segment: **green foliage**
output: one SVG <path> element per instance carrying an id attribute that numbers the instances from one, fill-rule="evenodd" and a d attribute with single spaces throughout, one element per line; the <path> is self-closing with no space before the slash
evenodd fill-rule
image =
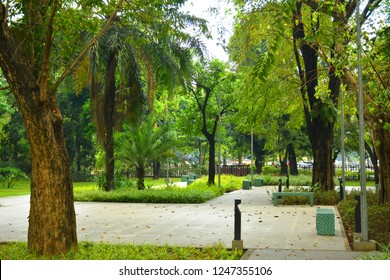
<path id="1" fill-rule="evenodd" d="M 319 189 L 315 191 L 314 192 L 314 204 L 323 205 L 335 205 L 339 202 L 340 196 L 339 192 L 337 191 L 324 191 L 320 189 Z"/>
<path id="2" fill-rule="evenodd" d="M 390 260 L 390 243 L 386 245 L 379 243 L 379 251 L 377 252 L 372 253 L 363 255 L 361 258 L 361 259 L 366 260 Z"/>
<path id="3" fill-rule="evenodd" d="M 170 132 L 170 127 L 165 123 L 156 119 L 151 114 L 143 123 L 131 123 L 127 125 L 124 125 L 123 131 L 118 134 L 116 138 L 116 154 L 118 159 L 128 167 L 135 167 L 137 171 L 136 173 L 139 180 L 137 184 L 138 189 L 145 189 L 144 183 L 145 169 L 154 161 L 161 160 L 171 152 L 177 144 L 177 142 L 174 134 Z"/>
<path id="4" fill-rule="evenodd" d="M 23 179 L 27 178 L 26 174 L 18 168 L 14 167 L 4 167 L 0 168 L 0 179 L 1 185 L 2 187 L 11 188 L 14 186 L 15 180 L 19 179 Z"/>
<path id="5" fill-rule="evenodd" d="M 83 171 L 73 171 L 72 174 L 72 178 L 73 182 L 87 182 L 95 180 L 95 177 L 89 172 L 85 170 L 81 170 Z"/>
<path id="6" fill-rule="evenodd" d="M 264 186 L 265 185 L 272 185 L 277 186 L 279 183 L 279 179 L 282 179 L 282 185 L 286 187 L 286 183 L 287 177 L 285 176 L 279 176 L 278 174 L 272 173 L 271 174 L 265 175 L 257 175 L 255 176 L 263 179 Z M 296 176 L 289 176 L 289 185 L 292 186 L 310 186 L 311 184 L 311 175 L 298 175 Z"/>
<path id="7" fill-rule="evenodd" d="M 241 188 L 242 178 L 231 176 L 221 176 L 221 188 L 215 185 L 209 186 L 206 177 L 200 178 L 185 188 L 173 186 L 172 184 L 168 184 L 164 187 L 156 188 L 147 188 L 143 190 L 138 190 L 133 187 L 126 187 L 120 188 L 114 191 L 106 192 L 99 190 L 77 191 L 74 192 L 75 200 L 80 201 L 91 201 L 114 202 L 148 203 L 202 203 L 221 195 L 226 192 L 230 192 Z"/>
<path id="8" fill-rule="evenodd" d="M 378 205 L 379 198 L 377 193 L 372 191 L 367 191 L 367 201 L 368 235 L 369 239 L 384 244 L 390 244 L 390 219 L 384 219 L 384 217 L 390 217 L 390 204 Z M 355 226 L 355 209 L 357 202 L 354 198 L 355 195 L 359 195 L 360 193 L 356 191 L 347 194 L 346 200 L 341 201 L 338 205 L 338 209 L 345 225 L 349 229 L 354 230 Z"/>
<path id="9" fill-rule="evenodd" d="M 265 175 L 277 174 L 280 173 L 280 168 L 273 166 L 263 166 L 262 169 L 262 174 Z"/>
<path id="10" fill-rule="evenodd" d="M 16 180 L 15 182 L 14 180 L 13 186 L 12 188 L 8 188 L 0 187 L 0 197 L 5 197 L 22 195 L 26 195 L 30 194 L 30 181 L 28 180 Z"/>
<path id="11" fill-rule="evenodd" d="M 41 260 L 45 259 L 56 260 L 238 260 L 243 256 L 243 251 L 233 251 L 225 248 L 221 244 L 217 244 L 201 248 L 172 246 L 161 246 L 150 244 L 137 245 L 131 244 L 114 244 L 104 243 L 80 242 L 78 250 L 72 250 L 64 255 L 45 257 L 38 256 L 27 252 L 27 243 L 20 242 L 0 244 L 0 260 Z"/>

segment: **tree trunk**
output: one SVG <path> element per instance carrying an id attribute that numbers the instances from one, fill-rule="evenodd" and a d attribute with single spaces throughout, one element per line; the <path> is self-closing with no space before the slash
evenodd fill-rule
<path id="1" fill-rule="evenodd" d="M 298 175 L 298 171 L 296 157 L 295 151 L 293 146 L 291 143 L 287 145 L 287 150 L 289 162 L 290 174 L 293 175 Z"/>
<path id="2" fill-rule="evenodd" d="M 375 122 L 371 122 L 372 134 L 375 151 L 377 155 L 379 162 L 379 171 L 380 196 L 379 200 L 380 204 L 390 203 L 390 132 L 384 126 L 385 122 L 386 124 L 386 118 L 384 117 L 381 122 L 377 121 Z M 387 122 L 390 122 L 388 118 Z"/>
<path id="3" fill-rule="evenodd" d="M 115 106 L 116 86 L 116 82 L 115 77 L 117 65 L 117 52 L 115 51 L 110 54 L 108 60 L 106 74 L 105 78 L 104 99 L 104 109 L 105 135 L 104 145 L 105 155 L 106 179 L 104 189 L 108 191 L 115 189 L 115 180 L 114 175 L 115 171 L 114 150 L 114 129 L 115 125 L 114 118 Z"/>
<path id="4" fill-rule="evenodd" d="M 328 127 L 320 125 L 314 125 L 312 130 L 309 131 L 310 135 L 313 157 L 313 169 L 312 180 L 313 186 L 319 184 L 322 190 L 334 190 L 334 169 L 332 157 L 333 137 L 333 128 L 330 122 Z"/>
<path id="5" fill-rule="evenodd" d="M 159 161 L 154 161 L 153 164 L 153 179 L 156 180 L 160 178 L 161 165 Z"/>
<path id="6" fill-rule="evenodd" d="M 141 166 L 136 167 L 137 177 L 137 189 L 139 190 L 143 190 L 145 189 L 145 185 L 144 181 L 145 177 L 145 168 L 142 164 Z"/>
<path id="7" fill-rule="evenodd" d="M 70 168 L 63 134 L 62 117 L 56 103 L 54 94 L 49 92 L 49 63 L 47 59 L 38 65 L 32 65 L 31 60 L 27 58 L 23 52 L 23 45 L 16 41 L 10 33 L 6 16 L 6 8 L 1 3 L 0 8 L 0 66 L 14 95 L 23 117 L 30 146 L 32 162 L 30 211 L 29 216 L 28 239 L 28 250 L 40 255 L 49 255 L 65 253 L 73 247 L 77 249 L 76 217 L 74 207 L 72 182 Z M 50 42 L 47 41 L 45 47 L 46 59 L 50 51 Z M 40 68 L 40 71 L 33 71 Z"/>
<path id="8" fill-rule="evenodd" d="M 216 166 L 215 155 L 215 136 L 213 135 L 209 135 L 207 138 L 209 145 L 209 169 L 208 184 L 210 185 L 214 185 L 215 183 Z"/>
<path id="9" fill-rule="evenodd" d="M 253 147 L 255 159 L 256 172 L 257 174 L 261 174 L 262 170 L 262 165 L 264 161 L 265 150 L 264 149 L 266 141 L 266 139 L 264 138 L 259 139 L 257 136 L 254 140 L 254 144 Z"/>
<path id="10" fill-rule="evenodd" d="M 373 145 L 372 149 L 367 142 L 366 140 L 365 143 L 365 149 L 368 154 L 373 165 L 374 173 L 374 178 L 375 184 L 378 184 L 379 186 L 379 180 L 380 172 L 378 163 L 378 159 L 375 151 L 375 147 Z"/>
<path id="11" fill-rule="evenodd" d="M 62 128 L 62 119 L 60 115 L 53 116 L 54 111 L 59 112 L 57 108 L 48 108 L 48 106 L 40 106 L 33 111 L 27 112 L 22 108 L 31 150 L 32 163 L 31 186 L 31 194 L 29 220 L 28 235 L 28 249 L 40 255 L 47 255 L 60 254 L 68 251 L 73 247 L 77 248 L 76 221 L 73 196 L 73 189 L 70 170 Z"/>
<path id="12" fill-rule="evenodd" d="M 313 166 L 312 185 L 319 184 L 323 190 L 334 190 L 334 171 L 332 158 L 333 138 L 333 129 L 334 125 L 332 111 L 329 104 L 324 103 L 316 96 L 318 83 L 318 46 L 309 41 L 306 41 L 305 32 L 305 28 L 302 21 L 302 14 L 301 12 L 302 2 L 297 2 L 293 20 L 294 52 L 301 81 L 301 93 L 304 107 L 304 111 L 313 155 Z M 333 74 L 334 70 L 331 66 L 329 73 L 329 88 L 333 97 L 339 90 L 340 80 Z M 318 22 L 313 22 L 311 28 L 310 32 L 316 33 L 318 26 Z M 304 68 L 300 63 L 303 58 Z M 301 54 L 297 51 L 299 42 L 299 49 Z M 334 96 L 331 100 L 334 101 Z"/>

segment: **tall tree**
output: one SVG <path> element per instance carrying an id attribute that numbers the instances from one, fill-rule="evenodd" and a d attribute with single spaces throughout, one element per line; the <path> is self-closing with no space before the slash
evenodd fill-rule
<path id="1" fill-rule="evenodd" d="M 209 165 L 208 184 L 212 185 L 215 184 L 216 164 L 215 158 L 216 154 L 215 150 L 217 129 L 222 116 L 226 113 L 232 101 L 227 98 L 232 91 L 231 87 L 233 82 L 233 75 L 228 74 L 227 65 L 217 60 L 212 60 L 211 62 L 207 62 L 204 64 L 198 64 L 195 69 L 191 84 L 188 89 L 195 101 L 195 105 L 197 108 L 197 117 L 200 125 L 199 129 L 207 140 L 209 145 Z"/>
<path id="2" fill-rule="evenodd" d="M 201 50 L 201 42 L 182 31 L 183 24 L 197 24 L 202 32 L 206 30 L 205 21 L 182 13 L 178 10 L 184 1 L 169 1 L 155 0 L 146 5 L 134 5 L 132 10 L 125 13 L 121 18 L 117 18 L 114 23 L 101 38 L 98 46 L 92 54 L 91 107 L 94 122 L 96 126 L 98 138 L 105 152 L 106 179 L 104 189 L 110 190 L 115 188 L 114 167 L 114 128 L 120 128 L 124 118 L 137 122 L 147 110 L 152 111 L 156 87 L 163 84 L 171 88 L 175 84 L 179 83 L 189 64 L 191 57 L 189 48 Z M 156 10 L 156 6 L 161 8 Z"/>
<path id="3" fill-rule="evenodd" d="M 313 172 L 313 184 L 319 184 L 323 190 L 334 190 L 334 171 L 332 154 L 334 128 L 338 98 L 340 90 L 341 79 L 348 64 L 348 47 L 352 37 L 351 22 L 356 6 L 356 0 L 344 1 L 309 1 L 288 1 L 280 3 L 279 1 L 249 1 L 244 7 L 244 11 L 248 9 L 262 14 L 272 14 L 271 24 L 267 25 L 266 29 L 273 31 L 274 35 L 268 39 L 268 52 L 260 56 L 257 60 L 254 72 L 258 77 L 265 79 L 269 75 L 271 67 L 277 59 L 276 55 L 285 36 L 286 28 L 292 28 L 292 36 L 288 39 L 293 48 L 297 68 L 300 81 L 300 90 L 304 113 L 314 161 Z M 361 19 L 363 23 L 380 4 L 380 0 L 365 1 Z M 237 0 L 237 3 L 248 2 Z"/>
<path id="4" fill-rule="evenodd" d="M 313 183 L 319 183 L 323 190 L 334 190 L 334 171 L 332 154 L 334 127 L 336 119 L 335 110 L 337 106 L 340 90 L 341 80 L 347 68 L 347 48 L 350 42 L 351 20 L 356 8 L 356 0 L 344 1 L 346 2 L 332 1 L 306 1 L 302 2 L 296 1 L 292 19 L 293 27 L 294 50 L 301 83 L 301 91 L 308 130 L 314 158 L 313 173 Z M 366 1 L 361 20 L 363 24 L 382 1 L 380 0 Z M 321 83 L 319 63 L 320 59 L 327 67 L 327 86 Z M 323 47 L 328 46 L 328 51 Z"/>
<path id="5" fill-rule="evenodd" d="M 67 6 L 58 1 L 36 0 L 38 1 L 1 1 L 0 8 L 0 66 L 16 100 L 23 117 L 30 145 L 32 162 L 30 208 L 28 234 L 28 249 L 38 254 L 60 254 L 77 247 L 76 220 L 73 199 L 73 190 L 70 170 L 62 126 L 63 120 L 56 102 L 56 92 L 63 79 L 69 74 L 88 48 L 96 42 L 96 37 L 88 43 L 73 62 L 60 68 L 64 72 L 56 72 L 52 55 L 55 44 L 57 27 L 56 16 L 72 9 L 72 3 Z M 74 28 L 75 34 L 79 32 L 76 25 L 71 25 L 66 28 Z M 113 19 L 119 7 L 111 14 Z"/>
<path id="6" fill-rule="evenodd" d="M 287 173 L 287 160 L 286 155 L 292 154 L 293 148 L 299 148 L 296 139 L 301 134 L 301 127 L 305 125 L 300 100 L 296 90 L 298 82 L 292 73 L 296 67 L 292 53 L 292 46 L 286 41 L 281 39 L 280 30 L 275 30 L 268 23 L 281 15 L 280 4 L 270 3 L 263 6 L 248 7 L 239 11 L 234 33 L 229 43 L 230 58 L 238 65 L 237 69 L 240 74 L 242 81 L 236 90 L 236 94 L 239 101 L 236 106 L 238 110 L 235 119 L 239 129 L 247 133 L 253 129 L 254 133 L 261 139 L 266 139 L 264 149 L 274 154 L 278 154 L 282 162 L 283 172 Z M 267 66 L 261 67 L 262 63 L 266 63 L 272 60 L 273 68 Z M 290 153 L 285 153 L 287 146 Z M 296 161 L 293 156 L 292 162 Z M 297 170 L 292 170 L 294 174 Z"/>
<path id="7" fill-rule="evenodd" d="M 390 69 L 389 65 L 390 59 L 390 54 L 389 50 L 390 44 L 390 28 L 387 26 L 377 32 L 375 37 L 370 40 L 364 49 L 366 55 L 363 57 L 364 69 L 364 73 L 363 77 L 364 83 L 363 89 L 364 103 L 364 117 L 370 131 L 373 145 L 373 151 L 366 148 L 373 160 L 374 166 L 379 169 L 380 201 L 381 204 L 390 202 Z M 347 80 L 350 92 L 357 93 L 357 82 L 351 74 Z M 379 163 L 379 165 L 376 164 L 376 159 Z"/>

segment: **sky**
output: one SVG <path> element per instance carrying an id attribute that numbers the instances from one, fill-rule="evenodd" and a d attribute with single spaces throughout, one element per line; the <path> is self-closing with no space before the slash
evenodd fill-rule
<path id="1" fill-rule="evenodd" d="M 228 61 L 228 55 L 220 45 L 217 43 L 221 41 L 218 34 L 218 29 L 223 28 L 227 30 L 223 37 L 227 44 L 229 38 L 232 34 L 233 24 L 233 15 L 225 12 L 229 7 L 224 0 L 188 0 L 182 9 L 184 11 L 188 11 L 192 14 L 198 17 L 206 19 L 213 38 L 212 41 L 202 37 L 202 40 L 205 44 L 208 50 L 210 58 L 217 58 L 224 61 Z M 219 11 L 217 15 L 213 15 L 208 12 L 208 8 L 215 8 Z"/>

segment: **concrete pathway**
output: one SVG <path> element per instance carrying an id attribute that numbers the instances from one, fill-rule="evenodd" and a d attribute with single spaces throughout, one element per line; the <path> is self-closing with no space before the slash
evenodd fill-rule
<path id="1" fill-rule="evenodd" d="M 271 194 L 277 187 L 255 187 L 250 190 L 241 190 L 229 193 L 205 203 L 201 204 L 154 204 L 79 202 L 75 203 L 78 231 L 78 239 L 98 242 L 127 243 L 141 244 L 145 243 L 165 245 L 193 246 L 200 247 L 220 243 L 230 248 L 234 237 L 234 199 L 241 199 L 242 225 L 242 231 L 241 235 L 244 245 L 247 250 L 244 259 L 268 259 L 272 260 L 285 259 L 356 259 L 364 253 L 351 251 L 346 238 L 340 217 L 335 207 L 326 206 L 334 209 L 336 214 L 335 236 L 320 236 L 316 234 L 315 221 L 316 210 L 317 206 L 273 206 L 271 200 Z M 27 219 L 29 211 L 29 196 L 0 198 L 0 242 L 19 241 L 27 241 Z"/>

